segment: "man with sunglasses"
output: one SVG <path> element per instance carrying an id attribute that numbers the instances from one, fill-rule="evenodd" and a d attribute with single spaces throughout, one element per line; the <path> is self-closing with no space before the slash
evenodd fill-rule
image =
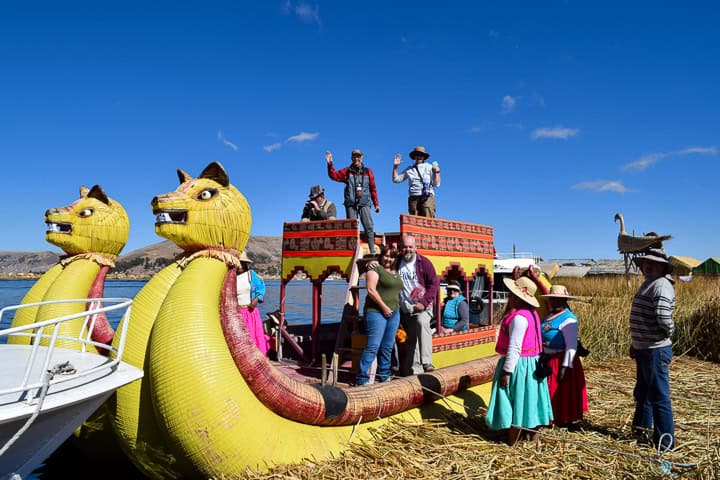
<path id="1" fill-rule="evenodd" d="M 370 254 L 375 254 L 375 241 L 374 226 L 370 209 L 373 204 L 377 214 L 380 210 L 373 171 L 363 165 L 363 151 L 356 149 L 351 152 L 351 164 L 347 167 L 337 170 L 333 167 L 333 157 L 331 152 L 327 151 L 325 153 L 329 178 L 335 181 L 345 183 L 344 196 L 344 203 L 347 218 L 360 219 L 366 236 Z"/>

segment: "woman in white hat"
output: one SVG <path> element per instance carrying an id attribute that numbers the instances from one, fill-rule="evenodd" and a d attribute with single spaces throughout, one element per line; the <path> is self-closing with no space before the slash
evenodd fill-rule
<path id="1" fill-rule="evenodd" d="M 240 266 L 237 270 L 237 281 L 236 281 L 238 305 L 249 334 L 262 353 L 266 355 L 270 347 L 270 338 L 265 333 L 261 316 L 257 306 L 264 302 L 265 286 L 263 279 L 253 270 L 249 268 L 252 262 L 248 257 L 244 250 L 240 255 Z"/>
<path id="2" fill-rule="evenodd" d="M 547 299 L 549 306 L 548 316 L 541 323 L 543 351 L 548 357 L 548 363 L 551 372 L 548 378 L 548 386 L 553 409 L 554 422 L 560 426 L 567 426 L 582 419 L 584 412 L 588 412 L 588 404 L 586 383 L 583 368 L 578 353 L 578 319 L 568 307 L 568 300 L 576 299 L 568 293 L 567 287 L 560 285 L 552 285 L 548 294 L 542 296 Z"/>
<path id="3" fill-rule="evenodd" d="M 507 441 L 510 446 L 515 445 L 519 439 L 523 428 L 534 430 L 529 436 L 531 440 L 537 439 L 537 429 L 541 426 L 550 424 L 553 419 L 551 403 L 546 379 L 536 375 L 538 358 L 542 350 L 540 335 L 540 319 L 535 309 L 540 305 L 535 296 L 537 285 L 528 277 L 521 277 L 516 280 L 504 279 L 505 284 L 511 293 L 506 308 L 506 313 L 499 326 L 496 351 L 501 357 L 497 365 L 493 382 L 490 401 L 485 418 L 487 425 L 494 430 L 509 429 Z"/>

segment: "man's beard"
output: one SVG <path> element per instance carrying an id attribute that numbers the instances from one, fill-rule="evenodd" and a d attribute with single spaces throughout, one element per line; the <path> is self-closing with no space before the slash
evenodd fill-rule
<path id="1" fill-rule="evenodd" d="M 403 259 L 407 262 L 411 262 L 414 258 L 415 256 L 415 252 L 408 252 L 403 255 Z"/>

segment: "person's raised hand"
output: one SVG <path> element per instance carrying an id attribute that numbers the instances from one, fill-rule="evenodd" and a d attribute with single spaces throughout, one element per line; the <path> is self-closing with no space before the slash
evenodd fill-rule
<path id="1" fill-rule="evenodd" d="M 393 165 L 395 166 L 399 166 L 402 160 L 402 156 L 400 154 L 396 154 L 394 157 L 394 161 Z"/>
<path id="2" fill-rule="evenodd" d="M 326 151 L 325 154 L 325 158 L 328 164 L 332 164 L 333 162 L 333 157 L 331 152 L 330 151 Z"/>

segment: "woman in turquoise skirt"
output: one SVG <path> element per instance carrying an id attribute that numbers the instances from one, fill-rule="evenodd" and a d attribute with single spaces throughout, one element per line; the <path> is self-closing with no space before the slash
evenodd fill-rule
<path id="1" fill-rule="evenodd" d="M 546 378 L 536 372 L 539 355 L 542 351 L 540 328 L 540 319 L 535 309 L 540 305 L 534 295 L 537 287 L 533 281 L 526 277 L 521 277 L 516 280 L 503 279 L 511 294 L 506 307 L 506 312 L 500 324 L 496 346 L 496 352 L 502 356 L 496 368 L 492 388 L 490 401 L 485 418 L 487 425 L 494 430 L 508 429 L 508 445 L 515 445 L 519 439 L 523 428 L 535 430 L 529 437 L 532 441 L 537 438 L 537 429 L 541 426 L 550 424 L 553 419 L 551 402 Z"/>

